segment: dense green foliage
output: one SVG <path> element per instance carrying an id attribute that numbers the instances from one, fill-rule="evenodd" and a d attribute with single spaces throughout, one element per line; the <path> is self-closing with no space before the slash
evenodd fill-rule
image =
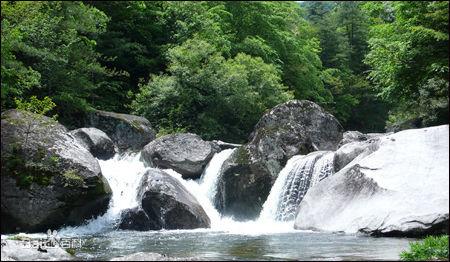
<path id="1" fill-rule="evenodd" d="M 396 2 L 391 4 L 396 18 L 393 22 L 382 22 L 372 27 L 369 40 L 370 51 L 366 58 L 366 62 L 372 67 L 370 77 L 378 87 L 382 97 L 392 105 L 391 122 L 418 118 L 425 126 L 448 123 L 449 55 L 448 2 Z"/>
<path id="2" fill-rule="evenodd" d="M 154 125 L 164 132 L 173 130 L 178 131 L 186 129 L 201 134 L 208 139 L 220 137 L 223 139 L 232 140 L 237 137 L 244 137 L 248 134 L 264 111 L 282 102 L 289 100 L 292 96 L 281 82 L 279 72 L 275 66 L 264 63 L 261 58 L 240 53 L 233 58 L 226 59 L 210 44 L 204 41 L 196 39 L 190 39 L 181 45 L 169 50 L 168 75 L 154 75 L 148 83 L 142 86 L 132 105 L 136 112 L 145 116 L 152 121 Z"/>
<path id="3" fill-rule="evenodd" d="M 347 129 L 354 129 L 366 132 L 383 131 L 387 115 L 385 103 L 375 96 L 377 92 L 367 79 L 367 66 L 363 61 L 368 51 L 368 32 L 371 24 L 370 17 L 364 9 L 362 2 L 349 1 L 345 2 L 314 2 L 303 2 L 307 13 L 307 17 L 315 29 L 320 40 L 321 51 L 320 55 L 323 65 L 322 78 L 326 87 L 333 95 L 332 103 L 324 106 L 336 116 Z"/>
<path id="4" fill-rule="evenodd" d="M 49 96 L 57 104 L 58 114 L 63 120 L 72 121 L 76 119 L 74 115 L 86 109 L 94 98 L 94 91 L 106 77 L 106 71 L 96 59 L 100 56 L 95 50 L 96 41 L 91 38 L 95 35 L 104 32 L 108 18 L 98 10 L 78 2 L 17 2 L 11 3 L 2 1 L 2 106 L 6 107 L 10 106 L 14 96 L 28 97 L 32 95 Z M 7 45 L 5 51 L 3 46 L 4 38 Z"/>
<path id="5" fill-rule="evenodd" d="M 401 259 L 407 261 L 419 261 L 442 260 L 448 260 L 449 256 L 449 248 L 448 235 L 444 235 L 440 236 L 430 236 L 426 238 L 421 242 L 414 242 L 410 243 L 410 251 L 403 251 L 400 255 Z"/>
<path id="6" fill-rule="evenodd" d="M 308 99 L 319 104 L 335 115 L 347 129 L 356 129 L 366 132 L 383 132 L 385 125 L 418 118 L 421 125 L 448 124 L 448 2 L 320 2 L 316 1 L 292 2 L 162 2 L 123 1 L 25 2 L 2 1 L 1 40 L 1 100 L 2 110 L 14 107 L 16 99 L 49 97 L 56 105 L 54 111 L 68 128 L 81 126 L 84 112 L 94 108 L 125 113 L 134 113 L 147 117 L 161 134 L 182 131 L 196 132 L 206 139 L 223 139 L 236 142 L 245 140 L 261 115 L 268 109 L 290 99 Z"/>

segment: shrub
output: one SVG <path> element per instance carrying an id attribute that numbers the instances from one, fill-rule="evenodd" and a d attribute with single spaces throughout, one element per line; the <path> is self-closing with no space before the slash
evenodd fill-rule
<path id="1" fill-rule="evenodd" d="M 421 242 L 414 242 L 410 243 L 410 251 L 403 251 L 400 255 L 401 259 L 405 261 L 413 261 L 436 260 L 448 260 L 449 251 L 448 242 L 448 235 L 443 235 L 441 236 L 431 236 L 427 237 Z"/>

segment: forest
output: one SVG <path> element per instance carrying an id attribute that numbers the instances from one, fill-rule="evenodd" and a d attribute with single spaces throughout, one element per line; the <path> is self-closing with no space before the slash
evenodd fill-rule
<path id="1" fill-rule="evenodd" d="M 317 103 L 337 118 L 346 130 L 359 130 L 365 132 L 384 132 L 393 126 L 408 123 L 418 128 L 448 123 L 449 61 L 448 1 L 362 2 L 357 1 L 341 2 L 306 1 L 302 2 L 177 2 L 109 1 L 45 1 L 31 2 L 1 1 L 1 103 L 2 111 L 12 108 L 26 108 L 53 116 L 69 128 L 81 127 L 83 115 L 93 109 L 135 114 L 146 117 L 161 135 L 177 132 L 193 132 L 205 139 L 220 139 L 231 142 L 243 142 L 264 112 L 276 105 L 292 99 L 305 99 Z"/>

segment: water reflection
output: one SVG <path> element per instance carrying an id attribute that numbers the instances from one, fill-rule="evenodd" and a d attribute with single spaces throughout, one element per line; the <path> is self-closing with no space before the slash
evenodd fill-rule
<path id="1" fill-rule="evenodd" d="M 206 231 L 202 232 L 176 231 L 156 232 L 115 231 L 104 235 L 90 237 L 83 248 L 76 250 L 76 256 L 81 259 L 109 260 L 113 258 L 140 252 L 155 252 L 169 257 L 190 258 L 196 258 L 200 260 L 344 260 L 399 260 L 398 254 L 408 247 L 408 243 L 414 239 L 390 238 L 374 238 L 351 235 L 308 233 L 303 232 L 278 234 L 266 234 L 257 236 L 230 234 Z"/>

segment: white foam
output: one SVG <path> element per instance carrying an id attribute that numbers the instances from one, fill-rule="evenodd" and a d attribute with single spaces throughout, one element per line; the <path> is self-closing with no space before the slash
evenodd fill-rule
<path id="1" fill-rule="evenodd" d="M 103 174 L 110 186 L 112 191 L 112 198 L 110 202 L 109 207 L 106 213 L 100 217 L 94 218 L 88 221 L 83 225 L 75 227 L 67 227 L 60 230 L 59 235 L 76 235 L 93 234 L 113 229 L 119 218 L 121 213 L 124 209 L 136 207 L 138 203 L 136 198 L 139 185 L 143 175 L 147 169 L 140 160 L 140 153 L 127 154 L 121 155 L 117 154 L 112 159 L 106 160 L 98 160 Z"/>

